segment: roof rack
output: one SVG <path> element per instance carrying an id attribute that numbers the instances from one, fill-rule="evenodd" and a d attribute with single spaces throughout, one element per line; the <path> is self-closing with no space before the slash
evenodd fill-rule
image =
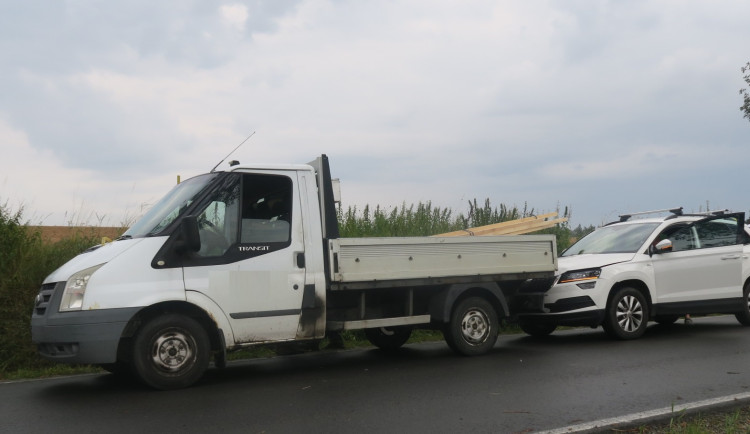
<path id="1" fill-rule="evenodd" d="M 639 212 L 624 214 L 619 216 L 620 219 L 619 222 L 623 222 L 628 221 L 631 217 L 641 215 L 653 214 L 667 212 L 671 212 L 673 215 L 678 216 L 683 215 L 683 207 L 679 207 L 677 208 L 671 208 L 655 210 Z"/>
<path id="2" fill-rule="evenodd" d="M 728 213 L 732 212 L 728 209 L 724 209 L 722 210 L 708 211 L 702 212 L 698 212 L 682 214 L 682 215 L 689 216 L 721 216 Z M 667 219 L 677 217 L 675 216 L 671 216 Z"/>

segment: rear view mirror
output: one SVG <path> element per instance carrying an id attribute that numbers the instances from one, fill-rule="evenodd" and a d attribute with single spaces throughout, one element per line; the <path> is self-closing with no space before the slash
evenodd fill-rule
<path id="1" fill-rule="evenodd" d="M 671 252 L 673 248 L 673 244 L 671 240 L 667 239 L 665 239 L 660 241 L 653 246 L 652 253 L 659 254 L 669 252 Z"/>

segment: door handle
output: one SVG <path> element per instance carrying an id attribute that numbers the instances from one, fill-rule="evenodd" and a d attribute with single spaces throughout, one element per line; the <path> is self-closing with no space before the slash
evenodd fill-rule
<path id="1" fill-rule="evenodd" d="M 304 269 L 306 265 L 305 262 L 305 256 L 304 252 L 298 252 L 296 255 L 296 264 L 298 268 L 303 269 Z"/>
<path id="2" fill-rule="evenodd" d="M 741 259 L 742 255 L 737 254 L 735 255 L 726 255 L 721 257 L 722 260 Z"/>

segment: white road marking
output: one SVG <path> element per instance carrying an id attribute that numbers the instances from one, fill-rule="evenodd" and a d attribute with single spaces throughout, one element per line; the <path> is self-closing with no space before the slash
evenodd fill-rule
<path id="1" fill-rule="evenodd" d="M 715 406 L 737 401 L 750 400 L 750 392 L 715 398 L 684 404 L 677 404 L 672 407 L 668 407 L 660 409 L 634 413 L 622 416 L 594 421 L 581 424 L 567 426 L 546 431 L 540 431 L 539 434 L 560 434 L 580 432 L 590 430 L 598 429 L 619 424 L 632 424 L 638 422 L 661 417 L 672 414 L 677 416 L 680 412 L 693 410 Z"/>

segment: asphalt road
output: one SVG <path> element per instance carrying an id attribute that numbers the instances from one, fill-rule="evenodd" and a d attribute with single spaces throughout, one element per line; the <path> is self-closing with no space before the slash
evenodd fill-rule
<path id="1" fill-rule="evenodd" d="M 501 336 L 493 352 L 483 357 L 467 358 L 454 355 L 443 342 L 407 345 L 399 355 L 387 356 L 374 349 L 323 352 L 233 363 L 225 370 L 211 369 L 200 383 L 186 390 L 157 392 L 106 374 L 4 383 L 0 384 L 0 433 L 34 432 L 38 433 L 227 432 L 270 433 L 470 432 L 515 433 L 541 431 L 750 391 L 750 328 L 741 327 L 732 316 L 697 318 L 692 326 L 679 324 L 666 328 L 653 324 L 642 339 L 626 342 L 610 341 L 601 330 L 579 329 L 555 333 L 544 341 L 520 335 Z"/>

